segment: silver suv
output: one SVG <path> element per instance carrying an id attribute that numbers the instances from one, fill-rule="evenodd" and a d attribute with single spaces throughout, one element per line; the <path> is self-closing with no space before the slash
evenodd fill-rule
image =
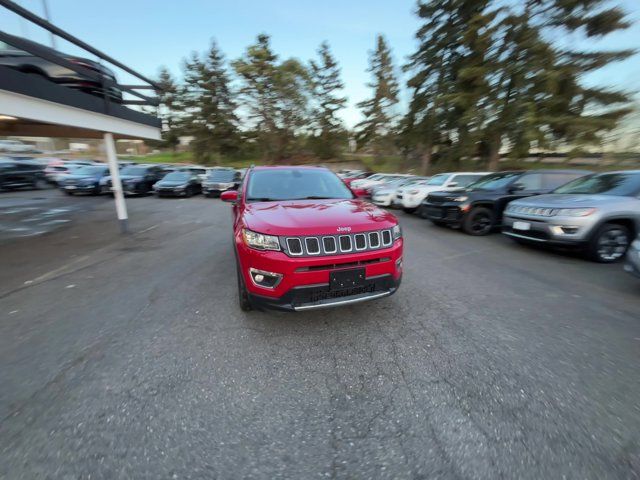
<path id="1" fill-rule="evenodd" d="M 632 240 L 640 231 L 640 170 L 601 173 L 579 178 L 557 189 L 551 194 L 537 196 L 511 202 L 504 212 L 503 233 L 521 242 L 584 247 L 589 255 L 595 261 L 606 263 L 618 261 L 624 256 Z"/>

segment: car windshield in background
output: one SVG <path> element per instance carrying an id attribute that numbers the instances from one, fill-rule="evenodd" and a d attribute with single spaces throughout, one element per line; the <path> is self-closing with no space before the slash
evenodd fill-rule
<path id="1" fill-rule="evenodd" d="M 163 180 L 172 181 L 185 181 L 189 179 L 192 175 L 190 172 L 179 171 L 175 171 L 167 174 L 163 179 Z"/>
<path id="2" fill-rule="evenodd" d="M 353 194 L 335 174 L 327 170 L 314 169 L 286 168 L 280 169 L 256 170 L 250 174 L 247 195 L 247 201 L 267 201 L 313 199 L 353 199 Z"/>
<path id="3" fill-rule="evenodd" d="M 448 174 L 440 174 L 433 176 L 426 184 L 430 186 L 438 186 L 443 185 L 449 176 Z"/>
<path id="4" fill-rule="evenodd" d="M 469 184 L 467 188 L 470 190 L 493 190 L 501 188 L 507 185 L 515 178 L 521 175 L 521 172 L 505 172 L 503 173 L 497 173 L 488 175 L 473 183 Z"/>
<path id="5" fill-rule="evenodd" d="M 231 182 L 235 179 L 236 172 L 232 170 L 212 170 L 207 176 L 207 181 L 222 182 Z"/>
<path id="6" fill-rule="evenodd" d="M 91 176 L 99 174 L 105 171 L 107 167 L 99 166 L 83 166 L 73 171 L 77 175 L 81 175 Z"/>
<path id="7" fill-rule="evenodd" d="M 121 175 L 142 175 L 146 174 L 147 170 L 147 168 L 145 167 L 133 166 L 130 166 L 123 168 L 120 172 Z"/>
<path id="8" fill-rule="evenodd" d="M 640 173 L 632 173 L 621 172 L 617 173 L 610 173 L 598 174 L 580 178 L 556 189 L 553 193 L 566 194 L 597 194 L 619 196 L 630 196 L 636 194 L 640 191 Z"/>

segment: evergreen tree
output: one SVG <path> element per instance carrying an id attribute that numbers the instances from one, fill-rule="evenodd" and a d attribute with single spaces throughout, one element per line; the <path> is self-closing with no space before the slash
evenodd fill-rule
<path id="1" fill-rule="evenodd" d="M 239 148 L 238 119 L 235 112 L 236 106 L 230 86 L 230 80 L 225 65 L 224 57 L 216 43 L 212 42 L 210 49 L 203 58 L 194 52 L 189 59 L 185 60 L 185 72 L 184 85 L 182 91 L 182 104 L 185 114 L 183 121 L 183 130 L 185 134 L 193 136 L 192 145 L 195 156 L 203 162 L 217 162 L 221 156 L 233 155 Z"/>
<path id="2" fill-rule="evenodd" d="M 483 138 L 489 152 L 489 168 L 497 169 L 500 149 L 505 146 L 514 158 L 525 156 L 532 148 L 545 149 L 566 145 L 578 148 L 585 145 L 599 143 L 601 136 L 615 127 L 620 119 L 630 111 L 623 104 L 629 100 L 625 92 L 604 88 L 585 87 L 581 81 L 584 74 L 621 59 L 626 58 L 633 53 L 628 50 L 600 52 L 596 51 L 584 52 L 554 44 L 548 39 L 551 31 L 556 35 L 568 32 L 582 33 L 585 38 L 599 37 L 628 26 L 620 9 L 609 6 L 610 2 L 603 0 L 528 0 L 520 9 L 513 5 L 500 21 L 500 34 L 497 38 L 494 75 L 491 79 L 490 92 L 486 99 L 485 130 Z"/>
<path id="3" fill-rule="evenodd" d="M 157 83 L 160 87 L 159 98 L 160 104 L 158 110 L 158 116 L 162 123 L 162 143 L 164 147 L 167 147 L 175 150 L 179 142 L 179 134 L 177 113 L 179 110 L 178 86 L 172 75 L 166 67 L 161 67 Z"/>
<path id="4" fill-rule="evenodd" d="M 368 71 L 372 76 L 372 81 L 366 85 L 373 90 L 373 97 L 357 104 L 365 119 L 356 126 L 357 133 L 356 138 L 359 147 L 370 146 L 377 161 L 389 146 L 395 124 L 395 115 L 393 109 L 398 102 L 399 87 L 395 75 L 390 50 L 383 36 L 378 34 L 376 44 L 376 49 L 371 53 Z"/>
<path id="5" fill-rule="evenodd" d="M 294 141 L 296 135 L 303 127 L 307 119 L 307 102 L 306 86 L 308 82 L 308 72 L 299 61 L 292 59 L 279 63 L 277 55 L 272 51 L 269 36 L 265 34 L 259 34 L 255 44 L 247 48 L 244 56 L 233 63 L 234 69 L 242 81 L 240 91 L 250 119 L 254 121 L 265 159 L 272 161 L 281 159 L 292 154 L 295 149 Z"/>
<path id="6" fill-rule="evenodd" d="M 347 99 L 339 94 L 344 85 L 340 78 L 340 69 L 337 62 L 331 53 L 327 42 L 323 42 L 318 51 L 318 61 L 311 60 L 310 65 L 311 84 L 314 106 L 312 123 L 314 131 L 314 149 L 320 158 L 326 159 L 334 157 L 339 153 L 339 144 L 345 137 L 342 122 L 335 114 L 344 107 Z"/>

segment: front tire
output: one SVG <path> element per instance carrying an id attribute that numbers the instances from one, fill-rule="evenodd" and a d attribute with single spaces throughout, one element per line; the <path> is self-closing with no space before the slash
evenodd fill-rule
<path id="1" fill-rule="evenodd" d="M 253 309 L 251 303 L 249 299 L 248 292 L 245 285 L 240 269 L 238 264 L 236 268 L 237 272 L 238 296 L 239 307 L 243 311 L 250 311 Z"/>
<path id="2" fill-rule="evenodd" d="M 491 232 L 495 225 L 495 217 L 493 211 L 485 207 L 476 207 L 469 212 L 463 222 L 462 227 L 465 233 L 475 236 L 482 236 L 487 235 Z"/>
<path id="3" fill-rule="evenodd" d="M 588 250 L 588 254 L 591 259 L 599 263 L 613 263 L 622 259 L 625 255 L 630 244 L 630 233 L 628 228 L 623 225 L 617 224 L 603 224 L 597 231 L 589 241 Z"/>

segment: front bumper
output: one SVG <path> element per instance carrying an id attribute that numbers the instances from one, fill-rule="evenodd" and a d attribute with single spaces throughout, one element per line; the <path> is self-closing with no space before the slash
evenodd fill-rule
<path id="1" fill-rule="evenodd" d="M 393 201 L 393 199 L 391 195 L 387 195 L 379 196 L 373 195 L 372 200 L 371 198 L 372 203 L 373 203 L 378 206 L 388 207 L 392 205 Z"/>
<path id="2" fill-rule="evenodd" d="M 388 248 L 359 253 L 313 257 L 290 257 L 279 251 L 260 251 L 247 247 L 238 236 L 235 243 L 238 254 L 238 260 L 245 285 L 252 303 L 258 307 L 292 311 L 298 311 L 350 304 L 383 297 L 395 293 L 401 281 L 403 241 L 398 239 Z M 331 271 L 348 268 L 365 268 L 365 279 L 363 285 L 351 289 L 331 290 L 329 284 Z M 281 274 L 283 279 L 274 288 L 261 287 L 253 283 L 249 272 L 250 268 Z"/>
<path id="3" fill-rule="evenodd" d="M 424 217 L 430 220 L 440 222 L 447 224 L 456 225 L 460 224 L 464 219 L 466 213 L 463 209 L 468 206 L 457 203 L 448 202 L 440 204 L 435 204 L 425 201 L 421 205 L 421 211 Z"/>
<path id="4" fill-rule="evenodd" d="M 173 197 L 186 196 L 186 190 L 184 189 L 179 190 L 173 189 L 158 189 L 153 192 L 159 197 Z"/>
<path id="5" fill-rule="evenodd" d="M 65 185 L 61 186 L 62 189 L 66 191 L 73 192 L 92 192 L 96 189 L 96 185 L 94 184 L 90 184 L 86 185 Z"/>
<path id="6" fill-rule="evenodd" d="M 275 298 L 250 293 L 249 298 L 253 306 L 264 309 L 273 309 L 287 311 L 303 311 L 334 307 L 350 305 L 389 296 L 396 292 L 401 282 L 401 275 L 395 279 L 392 274 L 373 277 L 368 277 L 364 286 L 352 289 L 331 291 L 328 285 L 294 287 L 281 297 Z"/>
<path id="7" fill-rule="evenodd" d="M 627 254 L 626 260 L 623 267 L 626 272 L 640 278 L 640 249 L 630 248 Z"/>
<path id="8" fill-rule="evenodd" d="M 397 200 L 400 205 L 404 208 L 418 208 L 424 199 L 424 195 L 416 194 L 410 194 L 404 193 L 397 196 Z"/>
<path id="9" fill-rule="evenodd" d="M 583 247 L 588 241 L 589 235 L 595 223 L 591 217 L 553 217 L 515 216 L 504 213 L 502 233 L 511 237 L 531 242 L 558 246 L 577 247 Z"/>

